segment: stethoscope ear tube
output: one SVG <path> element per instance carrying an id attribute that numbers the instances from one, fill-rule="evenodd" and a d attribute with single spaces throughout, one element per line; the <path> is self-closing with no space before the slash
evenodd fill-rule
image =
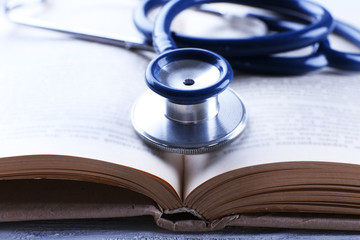
<path id="1" fill-rule="evenodd" d="M 326 57 L 328 62 L 328 66 L 338 69 L 349 71 L 360 71 L 360 54 L 350 53 L 348 52 L 338 51 L 332 48 L 328 40 L 324 40 L 320 46 L 320 50 Z M 336 20 L 336 24 L 334 34 L 344 38 L 354 44 L 358 47 L 360 47 L 360 31 L 345 23 Z"/>
<path id="2" fill-rule="evenodd" d="M 327 66 L 328 66 L 328 61 L 325 55 L 321 52 L 320 52 L 318 47 L 314 46 L 314 51 L 310 54 L 306 56 L 300 57 L 259 57 L 230 60 L 233 68 L 240 71 L 252 72 L 258 74 L 288 75 L 300 75 L 319 70 Z"/>
<path id="3" fill-rule="evenodd" d="M 149 18 L 148 16 L 150 12 L 158 7 L 161 7 L 166 4 L 169 0 L 150 0 L 152 1 L 143 0 L 134 11 L 133 14 L 133 20 L 134 24 L 138 30 L 139 32 L 143 34 L 147 41 L 147 42 L 152 43 L 152 39 L 154 24 Z"/>
<path id="4" fill-rule="evenodd" d="M 134 20 L 139 29 L 145 29 L 144 34 L 150 39 L 152 33 L 157 31 L 167 34 L 157 34 L 153 39 L 158 52 L 177 47 L 201 47 L 216 52 L 228 59 L 233 68 L 238 70 L 269 74 L 276 74 L 297 75 L 319 70 L 327 66 L 348 71 L 360 71 L 359 54 L 349 53 L 333 50 L 327 42 L 327 38 L 332 32 L 352 42 L 360 41 L 359 31 L 351 27 L 337 26 L 330 13 L 322 7 L 314 3 L 306 1 L 282 0 L 271 2 L 262 0 L 250 1 L 213 1 L 209 0 L 185 1 L 174 0 L 169 3 L 165 0 L 149 0 L 144 2 L 143 6 L 138 7 L 139 14 L 134 14 Z M 263 16 L 256 14 L 249 14 L 249 16 L 255 17 L 265 22 L 270 30 L 277 32 L 273 34 L 242 39 L 213 39 L 189 36 L 175 32 L 170 33 L 171 20 L 181 11 L 196 4 L 210 3 L 213 2 L 232 2 L 262 8 L 276 12 L 281 17 Z M 158 7 L 166 3 L 164 11 L 159 21 L 161 26 L 153 28 L 153 24 L 146 16 L 153 6 Z M 272 55 L 300 48 L 311 45 L 315 50 L 308 55 L 297 57 L 289 56 L 285 57 Z"/>
<path id="5" fill-rule="evenodd" d="M 190 6 L 194 3 L 223 2 L 230 2 L 243 4 L 271 10 L 277 13 L 277 17 L 250 13 L 249 17 L 256 18 L 264 22 L 270 31 L 275 32 L 274 34 L 240 39 L 212 39 L 190 36 L 174 32 L 171 33 L 172 37 L 171 42 L 166 36 L 159 46 L 158 52 L 174 48 L 175 44 L 180 47 L 201 47 L 215 52 L 228 59 L 233 68 L 243 71 L 248 71 L 269 74 L 280 74 L 293 75 L 302 74 L 321 69 L 326 66 L 347 71 L 360 71 L 360 54 L 343 52 L 333 49 L 327 39 L 330 33 L 336 34 L 360 47 L 360 37 L 359 30 L 342 22 L 334 21 L 329 13 L 322 7 L 304 0 L 280 0 L 271 2 L 263 0 L 246 1 L 224 0 L 220 1 L 188 0 L 181 3 Z M 152 21 L 148 18 L 148 14 L 155 8 L 164 6 L 170 0 L 144 0 L 135 11 L 133 16 L 135 24 L 139 31 L 143 33 L 145 39 L 132 38 L 106 33 L 74 28 L 43 21 L 13 13 L 18 8 L 29 6 L 27 2 L 8 0 L 5 4 L 5 15 L 14 23 L 68 34 L 74 38 L 132 49 L 153 50 L 152 46 L 154 25 Z M 281 57 L 272 55 L 289 50 L 289 46 L 299 48 L 305 44 L 313 45 L 315 50 L 320 44 L 318 51 L 302 57 Z M 294 38 L 292 34 L 301 32 L 309 38 L 301 39 Z M 45 4 L 46 0 L 38 0 L 35 4 Z M 172 18 L 180 11 L 178 10 L 172 13 Z M 324 63 L 322 53 L 328 62 Z M 34 4 L 31 0 L 30 5 Z M 298 46 L 299 42 L 303 44 Z"/>
<path id="6" fill-rule="evenodd" d="M 173 0 L 165 4 L 157 16 L 153 31 L 153 44 L 157 52 L 162 52 L 167 50 L 176 48 L 175 42 L 171 33 L 170 28 L 172 20 L 182 11 L 197 4 L 201 4 L 217 2 L 230 2 L 242 4 L 249 6 L 263 8 L 269 10 L 275 11 L 281 14 L 293 16 L 293 18 L 301 18 L 305 21 L 312 21 L 307 25 L 301 29 L 262 36 L 242 39 L 195 38 L 190 36 L 177 35 L 176 42 L 180 47 L 186 47 L 190 44 L 194 47 L 207 49 L 220 54 L 225 58 L 238 57 L 246 57 L 261 56 L 283 52 L 302 48 L 316 43 L 326 38 L 333 31 L 334 23 L 332 16 L 327 10 L 316 4 L 305 1 L 298 1 L 280 0 L 276 1 L 256 0 L 249 1 L 245 0 L 231 1 L 233 0 Z"/>

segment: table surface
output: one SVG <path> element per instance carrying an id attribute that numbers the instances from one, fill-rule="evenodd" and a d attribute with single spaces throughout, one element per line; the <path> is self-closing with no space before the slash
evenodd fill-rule
<path id="1" fill-rule="evenodd" d="M 135 239 L 172 239 L 176 240 L 185 239 L 240 239 L 244 240 L 249 239 L 270 239 L 274 240 L 287 239 L 343 239 L 347 240 L 354 239 L 360 239 L 360 233 L 337 231 L 294 230 L 290 229 L 249 228 L 235 227 L 230 227 L 221 231 L 202 233 L 174 233 L 157 227 L 151 217 L 134 217 L 132 218 L 100 219 L 84 220 L 48 221 L 34 221 L 26 222 L 0 223 L 0 239 L 15 239 L 19 240 L 32 239 L 42 239 L 53 240 L 62 239 L 85 240 L 93 240 L 97 239 L 106 240 Z"/>

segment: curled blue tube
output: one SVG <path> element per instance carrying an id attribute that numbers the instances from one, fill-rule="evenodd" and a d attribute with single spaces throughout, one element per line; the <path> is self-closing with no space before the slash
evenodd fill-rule
<path id="1" fill-rule="evenodd" d="M 261 73 L 294 75 L 303 74 L 320 69 L 327 66 L 349 71 L 360 71 L 360 54 L 340 52 L 332 49 L 327 39 L 330 34 L 334 33 L 360 46 L 360 31 L 346 24 L 334 20 L 329 12 L 320 5 L 304 0 L 278 0 L 274 1 L 258 0 L 170 0 L 147 0 L 135 11 L 134 20 L 137 27 L 154 46 L 156 51 L 160 53 L 179 47 L 192 47 L 206 49 L 219 54 L 226 58 L 235 69 Z M 278 33 L 267 35 L 240 39 L 236 38 L 219 39 L 195 37 L 178 33 L 170 32 L 170 26 L 173 19 L 182 11 L 196 5 L 215 2 L 225 2 L 236 3 L 268 10 L 275 12 L 280 17 L 271 17 L 252 14 L 252 16 L 264 21 L 271 30 Z M 281 57 L 274 54 L 300 49 L 307 46 L 314 46 L 314 51 L 306 56 L 296 57 Z M 150 11 L 157 7 L 162 7 L 155 24 L 150 21 L 147 16 Z"/>

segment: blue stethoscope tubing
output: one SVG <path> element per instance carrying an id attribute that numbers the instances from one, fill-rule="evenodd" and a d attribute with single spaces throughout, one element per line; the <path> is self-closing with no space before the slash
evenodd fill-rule
<path id="1" fill-rule="evenodd" d="M 319 5 L 306 0 L 222 0 L 147 0 L 135 11 L 134 21 L 137 28 L 153 46 L 158 55 L 148 66 L 145 76 L 146 83 L 151 90 L 166 99 L 165 111 L 149 117 L 144 122 L 144 112 L 151 107 L 148 103 L 155 102 L 151 95 L 144 94 L 134 106 L 132 114 L 133 125 L 138 134 L 150 144 L 164 150 L 184 154 L 192 154 L 208 152 L 230 142 L 241 134 L 246 126 L 247 118 L 246 109 L 240 97 L 228 87 L 233 78 L 232 68 L 260 73 L 285 74 L 304 74 L 327 66 L 344 70 L 360 71 L 359 54 L 346 53 L 334 50 L 330 46 L 328 38 L 331 33 L 335 33 L 359 46 L 360 32 L 351 26 L 336 21 L 326 9 Z M 215 2 L 223 2 L 236 3 L 272 11 L 276 13 L 278 17 L 258 17 L 267 24 L 269 28 L 277 33 L 245 38 L 205 38 L 186 35 L 171 31 L 171 23 L 177 15 L 187 9 L 199 5 Z M 203 71 L 202 76 L 210 69 L 209 65 L 216 68 L 219 75 L 218 80 L 198 89 L 187 86 L 186 81 L 195 82 L 202 81 L 195 73 L 194 78 L 188 78 L 183 76 L 191 76 L 193 72 Z M 314 49 L 308 56 L 297 57 L 275 56 L 277 54 L 300 49 L 310 46 Z M 155 8 L 162 6 L 154 24 L 148 18 L 149 12 Z M 208 66 L 203 68 L 190 67 L 191 65 Z M 183 85 L 173 84 L 185 80 Z M 223 111 L 227 107 L 232 108 L 229 112 Z M 203 116 L 202 112 L 206 113 L 204 117 L 197 118 L 192 116 Z M 184 108 L 192 110 L 190 115 Z M 217 114 L 210 114 L 214 109 Z M 183 71 L 187 74 L 176 74 Z"/>
<path id="2" fill-rule="evenodd" d="M 360 47 L 360 31 L 352 26 L 335 20 L 327 10 L 318 4 L 305 0 L 144 0 L 135 11 L 134 20 L 136 27 L 145 36 L 145 40 L 128 40 L 115 35 L 96 34 L 57 26 L 50 23 L 11 18 L 10 11 L 24 4 L 6 4 L 5 12 L 13 22 L 20 24 L 69 34 L 75 38 L 129 48 L 136 48 L 144 50 L 155 50 L 159 55 L 149 63 L 145 73 L 145 82 L 151 90 L 143 94 L 134 105 L 131 114 L 132 123 L 138 135 L 151 145 L 165 151 L 183 154 L 194 154 L 203 153 L 217 149 L 232 141 L 240 135 L 246 127 L 247 115 L 245 105 L 235 91 L 230 89 L 229 85 L 233 79 L 233 69 L 269 74 L 298 75 L 321 69 L 327 66 L 346 71 L 360 71 L 360 54 L 343 52 L 332 49 L 328 38 L 331 33 L 336 34 Z M 189 8 L 216 2 L 224 2 L 235 3 L 267 10 L 275 13 L 275 17 L 271 15 L 248 14 L 266 24 L 271 33 L 261 36 L 242 38 L 208 38 L 191 36 L 171 31 L 171 23 L 179 13 Z M 312 50 L 310 54 L 298 57 L 281 55 L 281 54 L 311 46 Z M 154 24 L 148 17 L 149 13 L 157 7 L 161 7 Z"/>
<path id="3" fill-rule="evenodd" d="M 137 28 L 146 37 L 147 41 L 152 43 L 156 51 L 160 53 L 179 47 L 193 47 L 205 49 L 215 52 L 226 58 L 235 69 L 261 73 L 296 75 L 318 70 L 326 66 L 349 71 L 360 71 L 360 54 L 343 52 L 332 49 L 327 37 L 332 33 L 336 34 L 360 47 L 360 31 L 350 25 L 334 20 L 330 13 L 320 5 L 304 0 L 278 0 L 269 2 L 265 0 L 182 0 L 145 0 L 136 10 L 134 16 L 134 22 Z M 277 18 L 256 16 L 267 24 L 269 29 L 279 31 L 274 34 L 239 39 L 235 38 L 226 39 L 194 37 L 170 31 L 171 21 L 182 11 L 196 5 L 214 2 L 225 2 L 241 4 L 273 11 L 289 19 L 288 23 L 295 22 L 299 24 L 284 25 L 284 20 Z M 276 54 L 303 48 L 311 45 L 314 49 L 309 55 L 297 57 L 289 57 L 273 56 Z M 160 5 L 162 8 L 157 17 L 155 24 L 148 18 L 149 12 Z"/>
<path id="4" fill-rule="evenodd" d="M 324 40 L 320 46 L 320 51 L 324 53 L 328 61 L 328 66 L 339 69 L 350 71 L 360 71 L 360 54 L 350 53 L 346 53 L 332 49 L 328 40 Z M 351 42 L 356 46 L 360 46 L 360 31 L 352 26 L 348 24 L 338 21 L 336 21 L 336 26 L 334 32 L 336 34 L 343 37 Z"/>

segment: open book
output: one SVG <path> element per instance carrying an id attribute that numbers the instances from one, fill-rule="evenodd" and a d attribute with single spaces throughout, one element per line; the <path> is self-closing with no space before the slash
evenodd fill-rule
<path id="1" fill-rule="evenodd" d="M 231 86 L 243 99 L 248 109 L 249 119 L 247 128 L 242 136 L 226 148 L 210 154 L 191 156 L 162 153 L 146 146 L 135 133 L 130 122 L 131 109 L 138 96 L 147 90 L 143 78 L 145 68 L 155 54 L 142 52 L 134 52 L 110 46 L 70 39 L 61 35 L 5 24 L 0 37 L 1 66 L 0 77 L 0 173 L 2 197 L 0 197 L 0 213 L 2 221 L 90 217 L 108 217 L 146 215 L 153 215 L 161 227 L 178 230 L 199 230 L 218 229 L 228 225 L 312 227 L 352 229 L 356 224 L 339 227 L 337 220 L 344 222 L 343 215 L 355 217 L 360 214 L 360 105 L 360 75 L 340 73 L 329 69 L 300 77 L 276 77 L 237 74 Z M 336 214 L 325 215 L 327 220 L 321 225 L 310 221 L 307 225 L 297 215 L 285 221 L 282 213 Z M 109 4 L 102 8 L 119 18 L 131 18 L 129 7 L 117 8 Z M 73 16 L 82 23 L 83 15 L 90 15 L 99 9 L 87 1 L 86 10 Z M 260 218 L 259 213 L 275 213 L 269 217 Z M 117 22 L 112 19 L 111 27 L 103 23 L 111 31 Z M 57 3 L 56 8 L 62 10 L 63 4 Z M 136 32 L 123 26 L 125 32 Z"/>

